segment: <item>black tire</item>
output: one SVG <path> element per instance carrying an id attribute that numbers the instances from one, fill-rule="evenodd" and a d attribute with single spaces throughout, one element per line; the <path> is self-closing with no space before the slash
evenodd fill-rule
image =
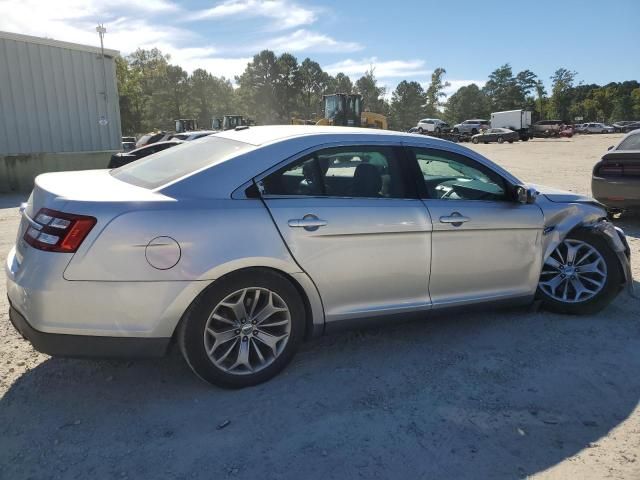
<path id="1" fill-rule="evenodd" d="M 177 343 L 187 363 L 197 376 L 210 383 L 225 388 L 241 388 L 258 384 L 267 381 L 280 372 L 291 360 L 304 337 L 305 329 L 305 309 L 297 289 L 284 276 L 267 269 L 258 268 L 244 270 L 229 274 L 219 279 L 198 296 L 184 316 L 178 330 Z M 283 299 L 291 314 L 291 326 L 288 340 L 284 348 L 271 364 L 255 373 L 240 375 L 226 372 L 215 365 L 210 359 L 205 349 L 204 338 L 204 329 L 210 314 L 217 305 L 229 295 L 241 289 L 251 287 L 266 288 L 276 293 Z"/>
<path id="2" fill-rule="evenodd" d="M 419 127 L 418 130 L 419 133 L 422 134 L 424 133 L 424 131 L 422 127 Z"/>
<path id="3" fill-rule="evenodd" d="M 478 132 L 479 131 L 475 128 L 472 128 L 471 133 L 472 135 L 476 135 Z"/>
<path id="4" fill-rule="evenodd" d="M 479 139 L 477 138 L 472 138 L 471 140 L 473 144 L 477 144 L 479 143 Z"/>
<path id="5" fill-rule="evenodd" d="M 434 131 L 436 134 L 440 134 L 441 132 L 441 128 L 439 127 L 435 127 Z"/>
<path id="6" fill-rule="evenodd" d="M 529 139 L 529 137 L 524 137 L 523 136 L 522 141 L 527 142 Z"/>
<path id="7" fill-rule="evenodd" d="M 507 142 L 511 144 L 515 142 L 512 140 L 507 140 L 509 141 Z"/>
<path id="8" fill-rule="evenodd" d="M 497 139 L 497 143 L 501 144 L 504 143 L 504 138 L 501 136 L 500 135 Z"/>
<path id="9" fill-rule="evenodd" d="M 623 279 L 623 275 L 618 258 L 615 253 L 604 238 L 597 234 L 585 229 L 577 229 L 569 234 L 566 238 L 579 240 L 587 243 L 598 251 L 602 256 L 606 264 L 607 270 L 607 276 L 604 287 L 594 296 L 586 301 L 574 303 L 567 303 L 559 301 L 549 296 L 539 287 L 536 294 L 537 298 L 541 300 L 543 308 L 553 312 L 574 315 L 584 315 L 597 313 L 610 304 L 620 291 Z"/>
<path id="10" fill-rule="evenodd" d="M 455 134 L 459 133 L 459 129 L 458 128 L 454 128 L 453 131 L 453 133 L 457 133 Z"/>

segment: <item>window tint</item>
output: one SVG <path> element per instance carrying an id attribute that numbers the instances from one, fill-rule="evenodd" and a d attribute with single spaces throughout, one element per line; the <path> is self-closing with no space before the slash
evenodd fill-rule
<path id="1" fill-rule="evenodd" d="M 300 159 L 267 176 L 262 183 L 264 195 L 286 196 L 291 195 L 383 198 L 405 198 L 403 175 L 399 159 L 391 147 L 341 147 L 321 150 Z"/>
<path id="2" fill-rule="evenodd" d="M 498 175 L 482 165 L 464 156 L 440 150 L 412 148 L 424 180 L 427 193 L 427 198 L 451 200 L 474 200 L 497 201 L 508 200 L 507 190 L 505 181 Z"/>
<path id="3" fill-rule="evenodd" d="M 615 150 L 640 150 L 640 134 L 631 135 L 622 141 L 620 145 Z"/>

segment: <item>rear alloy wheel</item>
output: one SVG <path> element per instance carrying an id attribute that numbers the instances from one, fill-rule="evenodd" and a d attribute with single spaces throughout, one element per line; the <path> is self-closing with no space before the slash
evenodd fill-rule
<path id="1" fill-rule="evenodd" d="M 479 131 L 475 128 L 472 128 L 471 133 L 473 135 L 477 134 L 478 132 Z"/>
<path id="2" fill-rule="evenodd" d="M 573 314 L 585 314 L 596 313 L 609 304 L 619 291 L 622 279 L 618 261 L 615 254 L 605 240 L 598 235 L 585 230 L 579 230 L 561 242 L 545 261 L 542 270 L 537 293 L 545 308 L 555 312 Z"/>
<path id="3" fill-rule="evenodd" d="M 218 281 L 198 299 L 185 318 L 179 332 L 179 344 L 186 361 L 198 376 L 211 383 L 224 387 L 238 388 L 258 384 L 271 378 L 284 368 L 292 357 L 304 334 L 304 307 L 297 291 L 289 281 L 277 273 L 265 270 L 254 270 L 231 275 Z"/>
<path id="4" fill-rule="evenodd" d="M 497 142 L 500 144 L 504 143 L 504 140 L 502 136 L 500 136 L 497 138 Z"/>
<path id="5" fill-rule="evenodd" d="M 422 127 L 419 127 L 418 130 L 419 133 L 422 134 L 424 133 L 424 131 Z"/>
<path id="6" fill-rule="evenodd" d="M 434 131 L 436 134 L 440 134 L 441 130 L 441 128 L 440 127 L 436 127 L 434 130 Z"/>
<path id="7" fill-rule="evenodd" d="M 471 140 L 473 144 L 477 144 L 479 143 L 479 139 L 477 137 L 473 137 L 475 138 L 471 138 L 473 139 Z"/>

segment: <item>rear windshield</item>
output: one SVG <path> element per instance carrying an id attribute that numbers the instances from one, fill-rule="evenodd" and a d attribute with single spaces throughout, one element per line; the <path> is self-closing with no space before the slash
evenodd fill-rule
<path id="1" fill-rule="evenodd" d="M 629 136 L 620 143 L 616 150 L 640 150 L 640 134 L 635 134 Z"/>
<path id="2" fill-rule="evenodd" d="M 187 142 L 151 155 L 118 168 L 111 171 L 111 175 L 122 181 L 146 188 L 153 189 L 163 186 L 177 179 L 208 166 L 211 166 L 255 148 L 256 146 L 216 136 L 209 136 L 195 141 Z"/>

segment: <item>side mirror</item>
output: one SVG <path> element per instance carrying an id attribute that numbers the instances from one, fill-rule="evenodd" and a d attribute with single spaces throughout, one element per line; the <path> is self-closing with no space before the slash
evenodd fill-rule
<path id="1" fill-rule="evenodd" d="M 522 186 L 517 186 L 516 191 L 517 201 L 522 204 L 534 204 L 539 193 L 533 188 Z"/>
<path id="2" fill-rule="evenodd" d="M 609 151 L 613 149 L 614 148 L 613 144 L 611 147 L 610 145 L 607 149 L 607 151 Z"/>

